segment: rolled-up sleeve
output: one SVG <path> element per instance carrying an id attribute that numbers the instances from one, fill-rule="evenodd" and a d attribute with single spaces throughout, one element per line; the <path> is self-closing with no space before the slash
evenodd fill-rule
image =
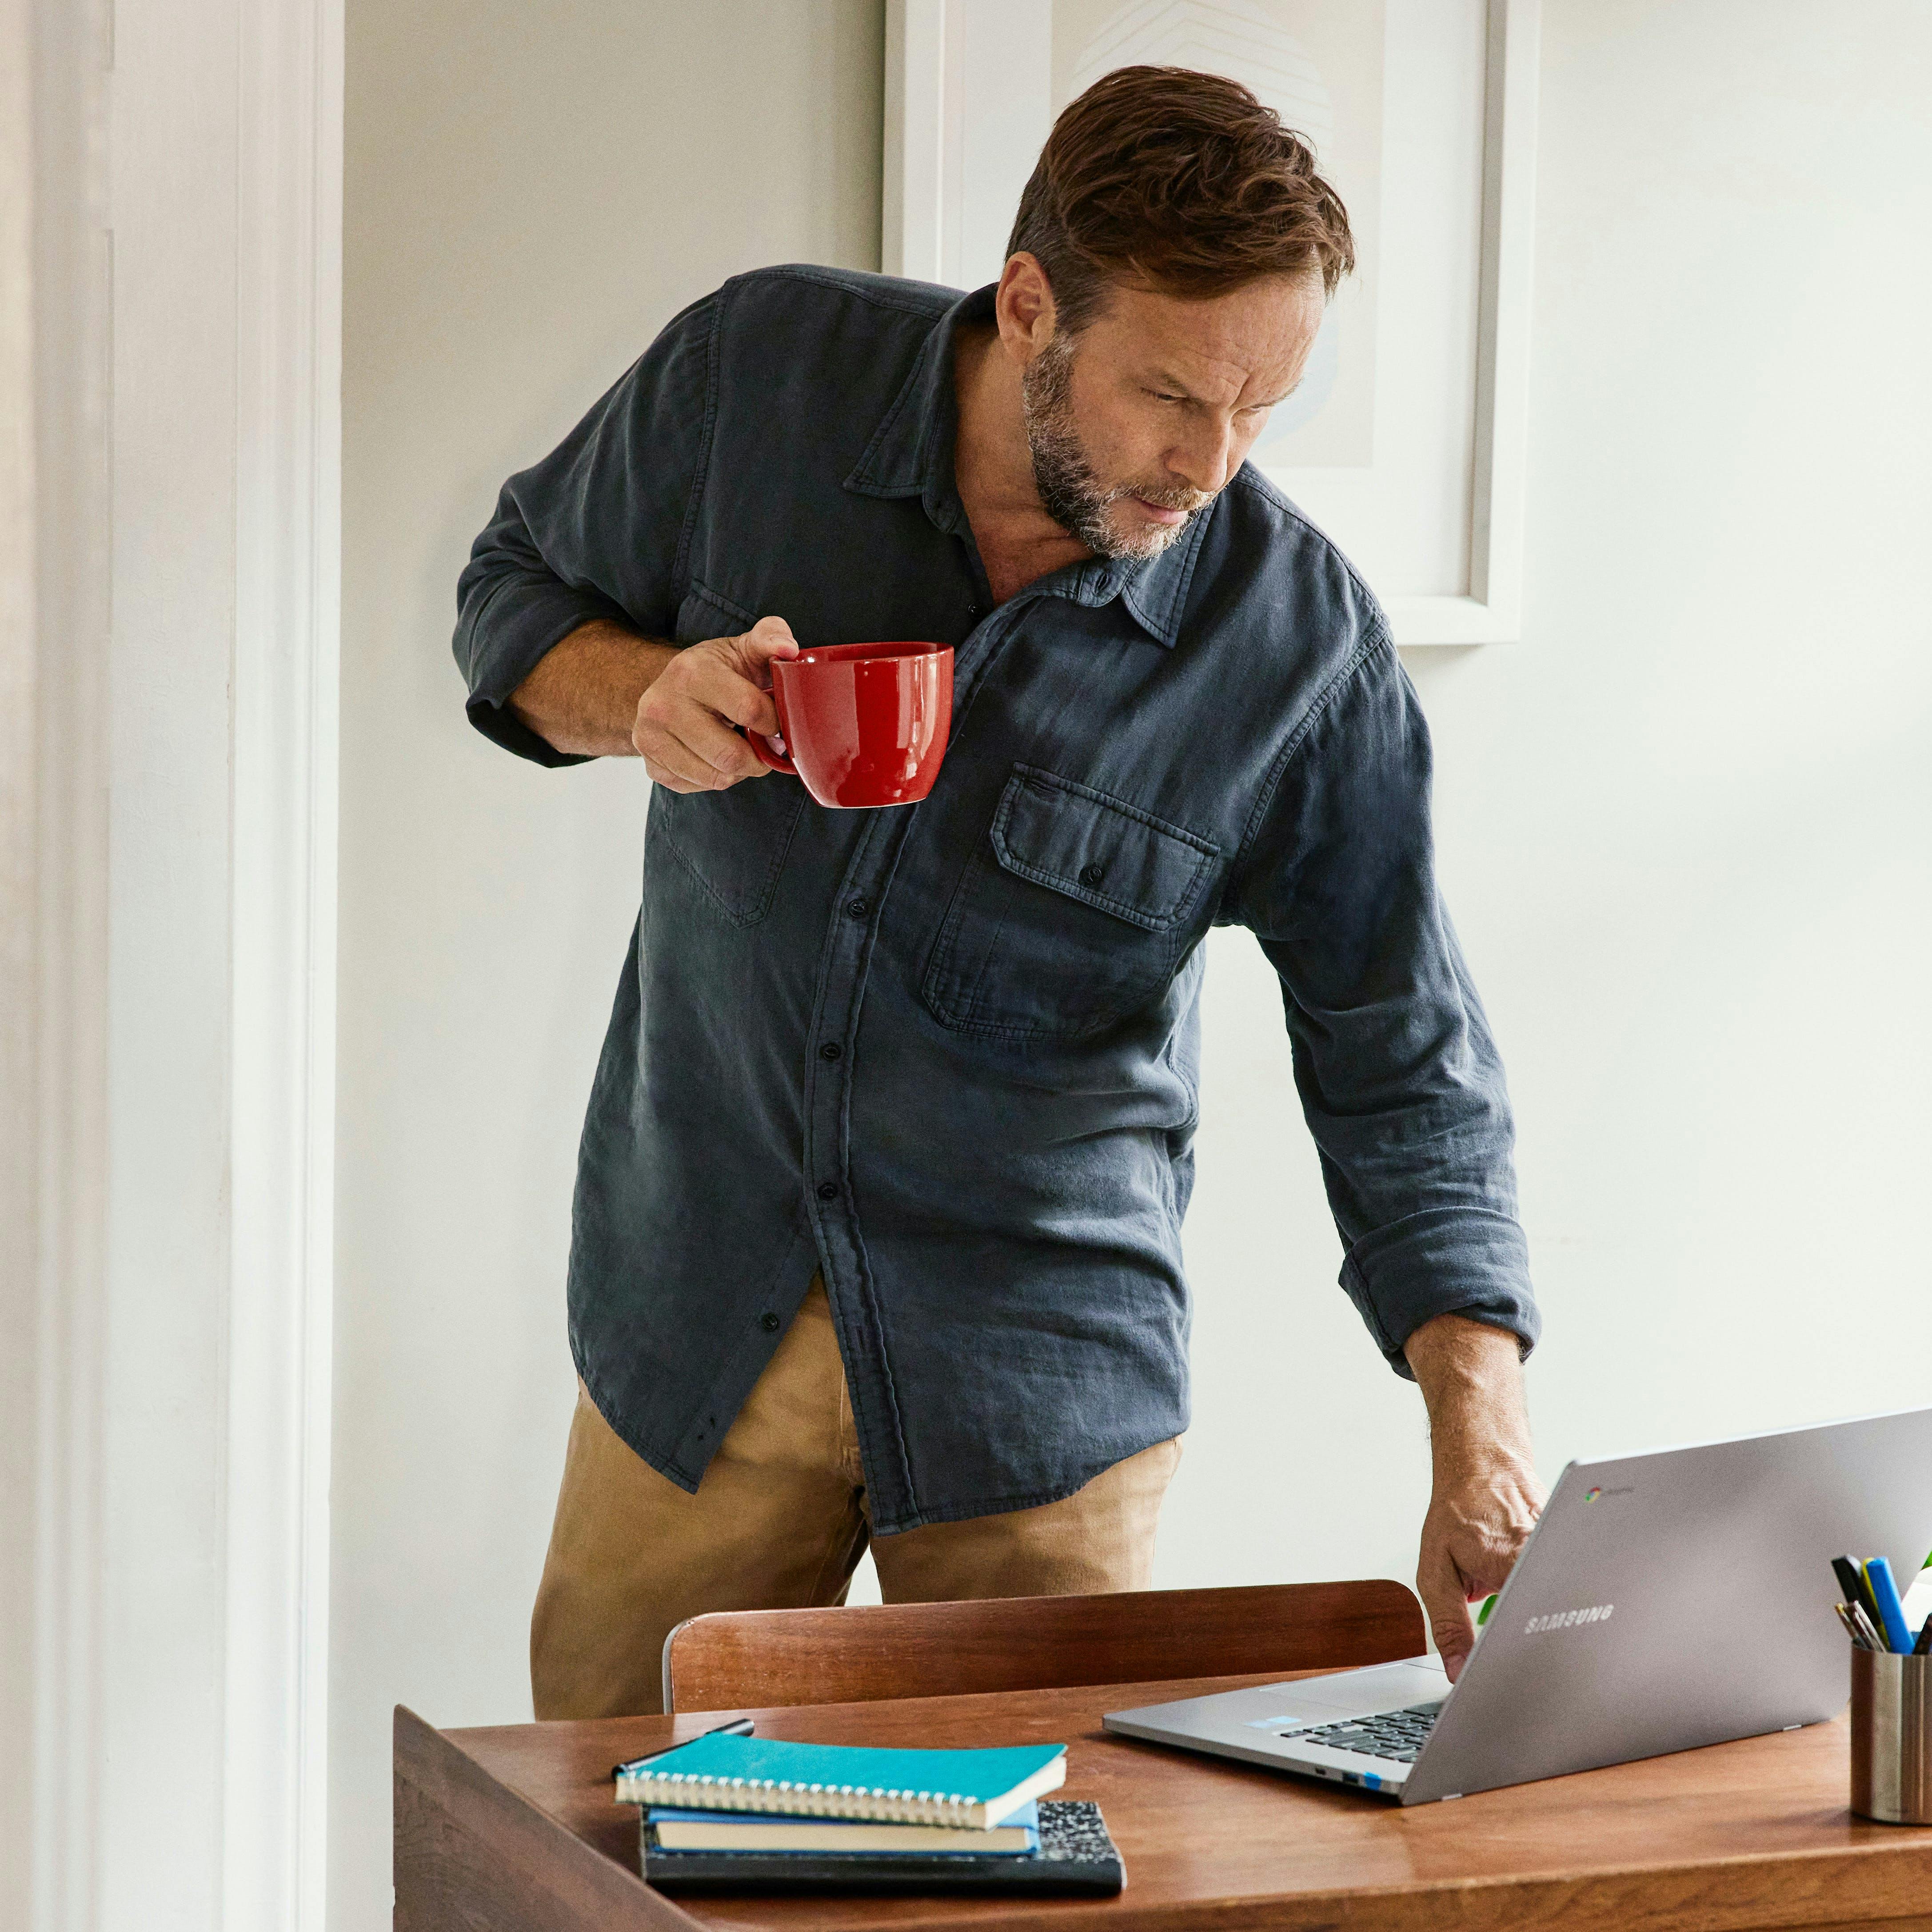
<path id="1" fill-rule="evenodd" d="M 1253 930 L 1281 980 L 1298 1087 L 1346 1254 L 1340 1278 L 1392 1367 L 1408 1374 L 1402 1348 L 1410 1335 L 1436 1315 L 1454 1312 L 1510 1330 L 1527 1353 L 1540 1330 L 1516 1201 L 1512 1118 L 1499 1054 L 1436 885 L 1430 819 L 1431 748 L 1418 702 L 1390 643 L 1378 634 L 1330 684 L 1292 743 L 1230 885 L 1236 918 Z"/>
<path id="2" fill-rule="evenodd" d="M 646 635 L 668 635 L 681 598 L 688 533 L 705 461 L 711 348 L 718 299 L 713 296 L 683 311 L 552 454 L 504 485 L 493 521 L 477 539 L 458 583 L 454 654 L 469 687 L 468 717 L 484 735 L 518 754 L 549 766 L 581 762 L 554 750 L 517 718 L 508 701 L 542 657 L 572 631 L 596 618 L 618 620 Z"/>

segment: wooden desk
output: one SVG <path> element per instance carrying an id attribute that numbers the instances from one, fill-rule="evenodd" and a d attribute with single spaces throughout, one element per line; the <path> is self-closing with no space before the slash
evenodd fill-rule
<path id="1" fill-rule="evenodd" d="M 1064 1740 L 1070 1747 L 1065 1795 L 1098 1800 L 1127 1867 L 1127 1889 L 1116 1900 L 666 1896 L 636 1876 L 636 1812 L 611 1803 L 612 1762 L 722 1721 L 723 1713 L 438 1732 L 399 1708 L 395 1729 L 396 1926 L 402 1932 L 830 1932 L 832 1928 L 1018 1932 L 1246 1932 L 1246 1928 L 1346 1928 L 1348 1932 L 1432 1932 L 1548 1927 L 1568 1932 L 1718 1932 L 1884 1924 L 1892 1932 L 1932 1932 L 1932 1831 L 1866 1822 L 1849 1813 L 1846 1729 L 1834 1723 L 1406 1810 L 1339 1789 L 1102 1734 L 1102 1711 L 1276 1679 L 1264 1676 L 794 1708 L 756 1713 L 762 1735 L 817 1741 L 956 1747 Z"/>

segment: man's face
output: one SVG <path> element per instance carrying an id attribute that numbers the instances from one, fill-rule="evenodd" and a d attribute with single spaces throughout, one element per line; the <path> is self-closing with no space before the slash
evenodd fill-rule
<path id="1" fill-rule="evenodd" d="M 1098 555 L 1149 558 L 1165 550 L 1232 476 L 1266 422 L 1269 412 L 1299 381 L 1322 318 L 1324 293 L 1318 275 L 1260 280 L 1220 297 L 1196 300 L 1120 287 L 1076 337 L 1058 330 L 1022 371 L 1022 400 L 1036 485 L 1047 512 Z"/>

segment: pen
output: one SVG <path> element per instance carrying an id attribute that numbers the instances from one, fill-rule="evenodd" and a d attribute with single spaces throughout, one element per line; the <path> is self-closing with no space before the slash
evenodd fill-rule
<path id="1" fill-rule="evenodd" d="M 644 1764 L 697 1740 L 694 1738 L 682 1739 L 614 1766 L 611 1775 L 614 1780 Z M 730 1721 L 697 1735 L 700 1737 L 726 1735 L 752 1735 L 754 1731 L 754 1721 L 748 1717 Z"/>
<path id="2" fill-rule="evenodd" d="M 1856 1618 L 1853 1606 L 1841 1602 L 1834 1605 L 1834 1609 L 1855 1645 L 1862 1650 L 1870 1648 Z M 1928 1628 L 1932 1628 L 1932 1619 L 1928 1619 Z"/>
<path id="3" fill-rule="evenodd" d="M 1922 1624 L 1911 1654 L 1916 1656 L 1932 1656 L 1932 1615 L 1928 1615 Z"/>
<path id="4" fill-rule="evenodd" d="M 1904 1621 L 1902 1606 L 1888 1558 L 1876 1555 L 1868 1561 L 1864 1573 L 1878 1606 L 1878 1626 L 1884 1635 L 1886 1648 L 1895 1654 L 1910 1654 L 1913 1641 Z"/>
<path id="5" fill-rule="evenodd" d="M 1886 1645 L 1862 1604 L 1854 1604 L 1850 1606 L 1852 1624 L 1862 1636 L 1866 1648 L 1875 1651 L 1884 1652 Z"/>

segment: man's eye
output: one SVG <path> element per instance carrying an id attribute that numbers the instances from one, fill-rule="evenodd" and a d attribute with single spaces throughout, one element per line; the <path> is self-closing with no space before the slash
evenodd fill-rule
<path id="1" fill-rule="evenodd" d="M 1156 399 L 1166 402 L 1179 404 L 1185 401 L 1186 398 L 1182 395 L 1150 390 L 1145 392 Z"/>

